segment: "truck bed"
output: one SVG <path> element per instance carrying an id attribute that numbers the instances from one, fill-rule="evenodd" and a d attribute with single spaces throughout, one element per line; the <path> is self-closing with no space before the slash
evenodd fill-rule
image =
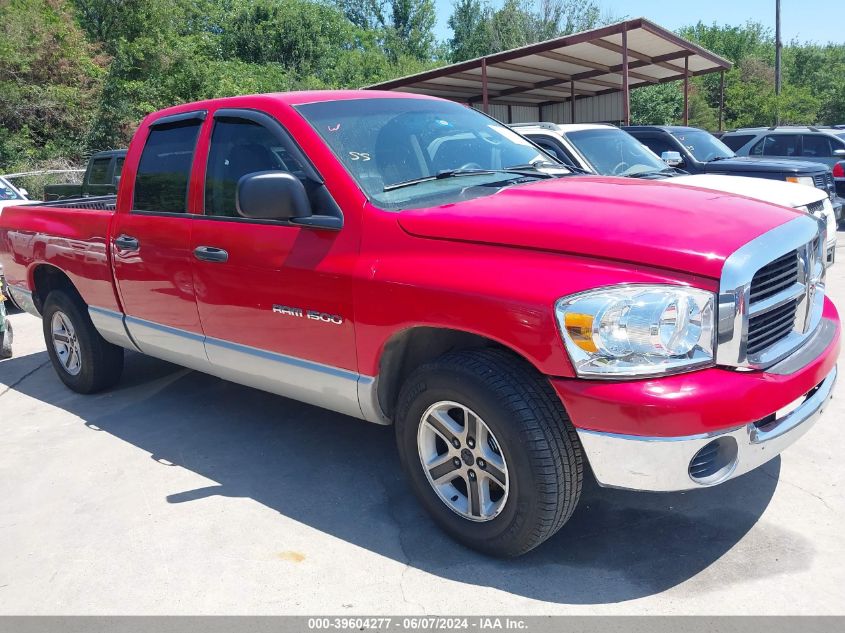
<path id="1" fill-rule="evenodd" d="M 33 277 L 54 268 L 67 274 L 87 304 L 119 310 L 112 276 L 109 249 L 110 225 L 115 211 L 116 195 L 91 198 L 83 198 L 45 203 L 7 207 L 0 218 L 0 258 L 9 287 L 34 288 Z M 75 209 L 72 214 L 67 214 L 66 209 Z"/>

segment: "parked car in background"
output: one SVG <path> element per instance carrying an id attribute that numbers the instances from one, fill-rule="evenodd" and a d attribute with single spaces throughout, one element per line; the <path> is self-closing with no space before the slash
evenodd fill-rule
<path id="1" fill-rule="evenodd" d="M 839 198 L 845 200 L 845 160 L 836 163 L 831 171 L 834 178 L 836 192 Z M 839 219 L 840 226 L 842 226 L 845 221 L 845 214 L 842 214 Z"/>
<path id="2" fill-rule="evenodd" d="M 673 165 L 693 174 L 704 173 L 754 177 L 791 182 L 816 187 L 826 192 L 832 202 L 837 219 L 841 219 L 843 202 L 837 198 L 831 169 L 825 164 L 813 162 L 760 158 L 739 157 L 727 146 L 708 132 L 697 128 L 681 126 L 628 126 L 622 127 L 664 160 L 669 159 Z M 663 155 L 668 152 L 676 152 L 681 155 L 677 157 Z"/>
<path id="3" fill-rule="evenodd" d="M 0 176 L 0 210 L 6 206 L 17 205 L 29 200 L 27 189 L 15 187 L 10 180 L 3 176 Z"/>
<path id="4" fill-rule="evenodd" d="M 825 164 L 832 168 L 840 161 L 845 160 L 845 130 L 832 127 L 798 126 L 781 126 L 775 127 L 742 128 L 728 131 L 721 140 L 739 156 L 762 157 L 795 160 L 811 161 Z"/>
<path id="5" fill-rule="evenodd" d="M 25 202 L 29 202 L 28 193 L 26 189 L 17 187 L 8 179 L 4 176 L 0 176 L 0 216 L 4 207 L 12 205 L 19 205 Z M 6 289 L 6 283 L 2 263 L 0 263 L 0 293 L 4 296 L 6 301 L 10 302 L 12 301 Z"/>
<path id="6" fill-rule="evenodd" d="M 764 179 L 710 174 L 690 174 L 668 165 L 631 135 L 615 126 L 604 124 L 559 124 L 543 122 L 516 124 L 510 126 L 565 164 L 596 174 L 644 179 L 672 179 L 673 183 L 694 186 L 746 196 L 808 212 L 821 219 L 827 224 L 826 263 L 831 266 L 835 259 L 837 239 L 837 218 L 827 193 L 819 189 L 786 182 L 778 182 Z"/>
<path id="7" fill-rule="evenodd" d="M 115 194 L 126 154 L 126 149 L 110 150 L 95 153 L 90 157 L 81 184 L 58 184 L 44 186 L 44 201 L 51 201 L 87 197 L 91 197 Z"/>

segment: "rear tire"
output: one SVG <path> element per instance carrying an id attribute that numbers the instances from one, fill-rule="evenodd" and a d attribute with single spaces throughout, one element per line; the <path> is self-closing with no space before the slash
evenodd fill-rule
<path id="1" fill-rule="evenodd" d="M 572 515 L 580 495 L 583 476 L 583 459 L 579 439 L 564 409 L 548 382 L 523 360 L 502 350 L 482 349 L 449 353 L 415 371 L 402 387 L 397 407 L 396 430 L 400 459 L 417 497 L 441 528 L 463 544 L 492 556 L 511 557 L 526 553 L 556 533 Z M 487 487 L 483 494 L 478 492 L 483 479 Z M 473 434 L 488 441 L 474 441 Z M 500 472 L 490 467 L 495 460 Z"/>
<path id="2" fill-rule="evenodd" d="M 79 393 L 88 394 L 103 390 L 116 384 L 120 379 L 123 368 L 123 349 L 106 341 L 97 331 L 92 322 L 85 305 L 79 297 L 62 290 L 57 290 L 50 293 L 44 303 L 42 314 L 43 331 L 49 357 L 58 376 L 70 389 Z"/>

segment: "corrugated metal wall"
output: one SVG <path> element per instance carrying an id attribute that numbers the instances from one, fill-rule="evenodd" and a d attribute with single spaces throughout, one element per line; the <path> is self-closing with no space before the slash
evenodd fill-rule
<path id="1" fill-rule="evenodd" d="M 489 109 L 489 114 L 500 121 L 515 123 L 541 121 L 548 121 L 558 123 L 571 123 L 570 103 L 566 102 L 542 107 L 542 117 L 538 106 L 522 105 L 510 106 L 510 121 L 508 115 L 508 105 L 490 104 Z M 585 123 L 590 122 L 600 122 L 619 123 L 622 119 L 622 92 L 616 92 L 577 100 L 576 108 L 577 122 Z M 477 109 L 481 109 L 481 104 L 473 104 Z"/>

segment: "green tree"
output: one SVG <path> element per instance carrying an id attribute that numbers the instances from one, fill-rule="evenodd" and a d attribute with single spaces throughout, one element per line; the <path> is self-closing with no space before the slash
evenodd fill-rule
<path id="1" fill-rule="evenodd" d="M 17 166 L 29 166 L 59 156 L 77 161 L 87 152 L 86 141 L 100 92 L 104 66 L 107 61 L 87 40 L 73 18 L 72 7 L 62 0 L 10 0 L 0 4 L 0 164 L 4 169 Z"/>
<path id="2" fill-rule="evenodd" d="M 642 87 L 631 91 L 631 124 L 636 125 L 665 125 L 674 124 L 682 118 L 683 110 L 683 94 L 677 83 L 673 82 Z"/>
<path id="3" fill-rule="evenodd" d="M 591 0 L 505 0 L 500 9 L 493 9 L 488 2 L 480 0 L 456 0 L 449 22 L 453 34 L 449 41 L 450 56 L 454 62 L 550 39 L 575 32 L 589 29 L 614 20 L 613 16 L 602 13 L 598 4 Z"/>

